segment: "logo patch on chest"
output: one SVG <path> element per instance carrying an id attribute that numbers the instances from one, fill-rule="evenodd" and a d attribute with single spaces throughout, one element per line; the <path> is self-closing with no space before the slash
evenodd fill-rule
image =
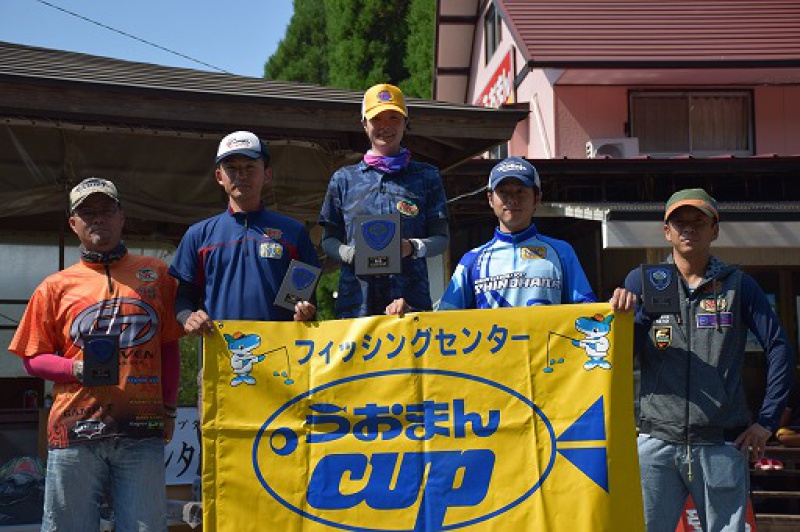
<path id="1" fill-rule="evenodd" d="M 155 269 L 151 268 L 141 268 L 136 272 L 136 276 L 140 281 L 145 282 L 153 282 L 158 279 L 158 275 Z"/>
<path id="2" fill-rule="evenodd" d="M 534 260 L 543 259 L 547 257 L 547 252 L 546 247 L 542 246 L 526 246 L 521 248 L 521 258 L 527 260 Z"/>
<path id="3" fill-rule="evenodd" d="M 697 328 L 713 328 L 717 326 L 717 314 L 699 314 L 696 316 Z M 722 327 L 732 327 L 732 313 L 728 312 L 719 313 L 719 325 Z"/>
<path id="4" fill-rule="evenodd" d="M 657 327 L 653 329 L 653 338 L 657 348 L 661 349 L 665 349 L 671 345 L 672 337 L 672 329 L 671 325 L 666 327 Z"/>
<path id="5" fill-rule="evenodd" d="M 265 233 L 265 235 L 271 239 L 276 240 L 280 240 L 282 237 L 282 232 L 280 229 L 272 228 L 266 228 Z"/>
<path id="6" fill-rule="evenodd" d="M 727 307 L 727 303 L 724 297 L 719 297 L 715 300 L 713 296 L 711 297 L 703 298 L 700 302 L 700 306 L 703 310 L 707 312 L 724 311 Z"/>
<path id="7" fill-rule="evenodd" d="M 259 255 L 261 258 L 280 259 L 283 255 L 283 247 L 281 244 L 273 242 L 268 242 L 264 243 L 261 243 L 259 249 Z"/>
<path id="8" fill-rule="evenodd" d="M 408 200 L 404 199 L 398 202 L 396 206 L 397 210 L 403 215 L 412 217 L 419 215 L 419 207 L 414 203 Z"/>

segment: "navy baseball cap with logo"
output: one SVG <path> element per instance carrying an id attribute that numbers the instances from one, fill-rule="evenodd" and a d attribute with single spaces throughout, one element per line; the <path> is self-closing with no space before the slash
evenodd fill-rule
<path id="1" fill-rule="evenodd" d="M 496 165 L 491 171 L 488 184 L 488 190 L 494 190 L 504 179 L 511 178 L 519 179 L 526 187 L 541 189 L 540 180 L 538 173 L 534 167 L 529 162 L 522 158 L 518 157 L 508 157 Z"/>
<path id="2" fill-rule="evenodd" d="M 265 162 L 269 161 L 269 154 L 265 144 L 253 133 L 246 131 L 236 131 L 224 137 L 219 145 L 216 158 L 216 164 L 220 163 L 227 157 L 238 154 L 246 156 L 252 159 L 264 158 Z"/>

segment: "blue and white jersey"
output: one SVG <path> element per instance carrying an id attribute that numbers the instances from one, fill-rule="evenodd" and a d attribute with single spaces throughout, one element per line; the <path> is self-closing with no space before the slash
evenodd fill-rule
<path id="1" fill-rule="evenodd" d="M 573 248 L 566 242 L 539 234 L 534 224 L 525 230 L 514 234 L 503 233 L 496 229 L 494 238 L 487 243 L 466 253 L 459 263 L 440 303 L 439 310 L 512 307 L 573 303 L 585 303 L 597 301 Z"/>

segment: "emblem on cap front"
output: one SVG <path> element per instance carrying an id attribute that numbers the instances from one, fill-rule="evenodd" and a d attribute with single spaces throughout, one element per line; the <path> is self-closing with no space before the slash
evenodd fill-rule
<path id="1" fill-rule="evenodd" d="M 249 139 L 234 139 L 229 140 L 227 144 L 228 148 L 251 148 L 251 143 Z"/>
<path id="2" fill-rule="evenodd" d="M 384 101 L 388 101 L 392 100 L 392 96 L 390 92 L 388 90 L 384 90 L 379 92 L 377 96 L 379 100 Z"/>

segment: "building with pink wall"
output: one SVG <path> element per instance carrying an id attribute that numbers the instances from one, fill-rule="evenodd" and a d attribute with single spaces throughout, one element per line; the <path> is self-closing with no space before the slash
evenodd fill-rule
<path id="1" fill-rule="evenodd" d="M 657 2 L 640 0 L 438 0 L 433 98 L 450 102 L 520 109 L 527 113 L 507 142 L 480 156 L 483 160 L 518 154 L 531 160 L 543 176 L 544 204 L 534 219 L 542 231 L 572 242 L 600 296 L 608 294 L 635 264 L 660 260 L 667 249 L 659 221 L 665 199 L 677 188 L 704 187 L 722 203 L 722 225 L 716 248 L 720 258 L 744 265 L 775 297 L 784 323 L 796 339 L 800 314 L 800 195 L 792 181 L 800 174 L 800 3 L 795 0 L 665 0 Z M 463 251 L 485 240 L 494 223 L 482 194 L 466 195 L 483 185 L 493 161 L 475 161 L 445 173 L 445 184 L 451 197 L 464 197 L 452 202 L 454 262 Z"/>

